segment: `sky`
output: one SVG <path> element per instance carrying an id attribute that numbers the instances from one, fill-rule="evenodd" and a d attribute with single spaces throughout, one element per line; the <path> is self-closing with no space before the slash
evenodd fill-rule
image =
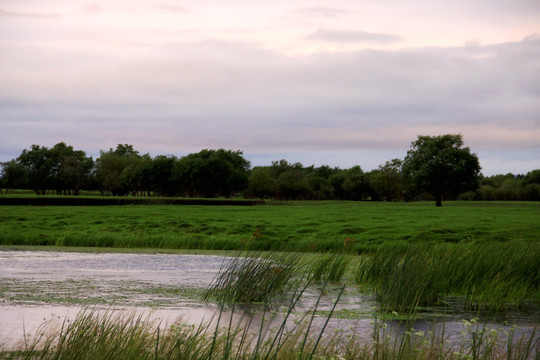
<path id="1" fill-rule="evenodd" d="M 310 165 L 348 168 L 359 164 L 366 172 L 394 158 L 403 158 L 418 135 L 462 134 L 465 145 L 478 155 L 484 175 L 523 173 L 540 168 L 540 0 L 336 0 L 329 2 L 298 0 L 197 0 L 120 0 L 97 2 L 81 0 L 0 0 L 0 162 L 11 160 L 33 144 L 50 147 L 61 141 L 96 158 L 101 150 L 115 148 L 117 144 L 132 144 L 141 154 L 182 156 L 205 149 L 241 150 L 252 165 L 269 165 L 279 159 Z"/>

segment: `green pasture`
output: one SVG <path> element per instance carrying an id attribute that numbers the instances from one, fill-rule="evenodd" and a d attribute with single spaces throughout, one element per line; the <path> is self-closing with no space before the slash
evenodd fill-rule
<path id="1" fill-rule="evenodd" d="M 0 206 L 0 245 L 33 245 L 123 248 L 236 250 L 270 250 L 312 252 L 345 251 L 353 253 L 373 251 L 383 244 L 404 245 L 411 243 L 470 243 L 523 241 L 536 243 L 540 237 L 540 202 L 445 202 L 442 208 L 436 208 L 432 202 L 403 203 L 353 202 L 336 202 L 294 202 L 243 207 L 235 206 L 211 206 L 135 205 L 94 207 L 72 206 Z"/>

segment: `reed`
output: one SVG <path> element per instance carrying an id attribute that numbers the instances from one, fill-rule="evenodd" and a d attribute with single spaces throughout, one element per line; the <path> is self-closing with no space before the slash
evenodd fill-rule
<path id="1" fill-rule="evenodd" d="M 1 355 L 6 359 L 117 359 L 121 360 L 138 358 L 139 354 L 151 353 L 154 343 L 154 330 L 152 322 L 140 316 L 121 317 L 106 313 L 100 315 L 94 311 L 86 311 L 79 314 L 73 322 L 65 320 L 60 329 L 54 329 L 47 328 L 47 322 L 41 327 L 32 339 L 24 338 L 24 344 L 22 348 L 11 352 L 5 352 Z"/>
<path id="2" fill-rule="evenodd" d="M 332 282 L 341 282 L 343 279 L 348 269 L 352 256 L 340 254 L 327 254 L 318 256 L 311 261 L 307 266 L 307 270 L 311 275 L 314 281 L 321 282 L 329 281 Z"/>
<path id="3" fill-rule="evenodd" d="M 382 246 L 375 254 L 364 256 L 357 269 L 355 280 L 359 284 L 370 286 L 380 302 L 383 311 L 414 312 L 420 306 L 433 306 L 449 295 L 456 295 L 464 299 L 464 306 L 470 309 L 500 310 L 509 307 L 518 307 L 530 302 L 538 302 L 540 258 L 540 243 L 531 243 L 511 242 L 509 243 L 474 244 L 465 245 L 459 244 L 422 244 L 400 247 Z"/>
<path id="4" fill-rule="evenodd" d="M 474 320 L 463 322 L 463 330 L 459 344 L 449 344 L 440 333 L 408 330 L 398 336 L 391 334 L 383 322 L 377 322 L 372 339 L 359 338 L 355 333 L 345 336 L 339 333 L 328 334 L 324 328 L 315 331 L 307 325 L 308 320 L 291 327 L 286 327 L 291 314 L 290 307 L 276 330 L 269 330 L 264 315 L 258 332 L 253 333 L 249 331 L 253 318 L 249 318 L 247 326 L 233 317 L 240 316 L 232 312 L 228 320 L 221 311 L 216 316 L 224 316 L 225 326 L 211 326 L 207 323 L 196 326 L 177 323 L 162 329 L 156 323 L 140 316 L 116 316 L 110 313 L 100 313 L 93 311 L 82 312 L 73 322 L 65 322 L 61 329 L 44 327 L 32 338 L 21 342 L 20 346 L 8 351 L 0 351 L 0 359 L 11 360 L 78 360 L 82 359 L 103 360 L 127 360 L 137 359 L 160 360 L 185 359 L 201 360 L 214 359 L 230 360 L 247 359 L 259 360 L 280 359 L 284 360 L 313 359 L 382 360 L 504 360 L 532 360 L 540 357 L 540 343 L 536 331 L 522 337 L 515 336 L 513 330 L 508 331 L 485 327 Z M 325 320 L 325 326 L 331 317 L 331 313 Z"/>
<path id="5" fill-rule="evenodd" d="M 274 298 L 283 295 L 296 285 L 295 276 L 298 270 L 299 255 L 290 253 L 265 253 L 255 252 L 247 255 L 243 254 L 233 257 L 225 263 L 207 291 L 203 294 L 203 300 L 207 301 L 211 299 L 218 302 L 233 303 L 267 303 Z"/>

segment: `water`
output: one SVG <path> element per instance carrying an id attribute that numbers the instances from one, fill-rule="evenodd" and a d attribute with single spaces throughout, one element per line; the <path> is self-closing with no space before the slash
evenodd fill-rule
<path id="1" fill-rule="evenodd" d="M 196 290 L 207 288 L 227 258 L 218 256 L 150 254 L 88 253 L 28 251 L 0 251 L 0 341 L 9 341 L 21 339 L 24 332 L 33 333 L 45 321 L 59 321 L 65 318 L 73 318 L 83 309 L 96 307 L 114 309 L 118 312 L 149 314 L 154 319 L 169 323 L 179 319 L 192 323 L 199 323 L 205 319 L 211 317 L 215 310 L 210 306 L 206 306 L 198 301 Z"/>
<path id="2" fill-rule="evenodd" d="M 212 280 L 226 258 L 218 256 L 198 255 L 142 254 L 106 253 L 47 252 L 37 251 L 0 251 L 0 267 L 2 271 L 2 278 L 46 280 L 60 281 L 81 279 L 85 280 L 92 279 L 97 281 L 122 280 L 150 281 L 156 284 L 172 284 L 180 286 L 197 287 L 206 287 Z"/>
<path id="3" fill-rule="evenodd" d="M 204 321 L 210 321 L 218 309 L 215 304 L 204 304 L 199 301 L 200 295 L 210 284 L 228 257 L 201 255 L 102 253 L 55 252 L 35 251 L 0 251 L 0 344 L 11 343 L 22 339 L 24 333 L 32 334 L 46 321 L 60 325 L 66 319 L 73 319 L 81 311 L 90 308 L 129 314 L 141 314 L 166 326 L 178 320 L 197 325 Z M 369 315 L 375 304 L 371 296 L 358 293 L 357 289 L 349 288 L 336 307 L 336 316 L 331 319 L 328 325 L 329 330 L 342 329 L 347 332 L 368 337 L 372 335 L 374 326 Z M 519 326 L 518 334 L 530 333 L 540 321 L 540 310 L 532 306 L 528 311 L 491 314 L 480 314 L 454 311 L 453 317 L 445 319 L 445 334 L 451 338 L 458 338 L 463 326 L 461 319 L 470 319 L 480 316 L 482 322 L 493 328 L 508 328 L 514 324 Z M 327 294 L 322 297 L 318 310 L 324 311 L 314 324 L 315 328 L 321 328 L 338 292 L 334 289 L 326 289 Z M 321 291 L 315 287 L 307 290 L 295 311 L 308 310 L 314 305 Z M 418 331 L 441 331 L 440 325 L 434 326 L 433 321 L 424 319 L 414 322 L 414 328 Z M 253 313 L 260 318 L 261 307 L 244 307 L 234 310 L 237 317 L 245 320 Z M 399 334 L 406 330 L 404 321 L 388 320 L 387 325 L 390 333 Z M 273 323 L 279 323 L 283 318 L 283 313 L 278 311 Z M 448 309 L 432 309 L 431 312 L 441 313 Z M 225 318 L 231 314 L 227 309 L 224 314 Z"/>

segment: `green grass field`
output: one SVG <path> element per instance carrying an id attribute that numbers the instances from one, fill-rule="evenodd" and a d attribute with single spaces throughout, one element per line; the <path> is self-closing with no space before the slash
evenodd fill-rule
<path id="1" fill-rule="evenodd" d="M 446 202 L 442 208 L 436 208 L 432 202 L 406 203 L 342 202 L 295 202 L 287 204 L 262 205 L 249 207 L 223 206 L 144 206 L 64 207 L 0 206 L 0 245 L 33 245 L 138 248 L 238 250 L 277 250 L 311 252 L 322 252 L 347 250 L 354 253 L 374 250 L 382 244 L 433 243 L 466 243 L 518 241 L 537 242 L 540 237 L 540 202 Z"/>

